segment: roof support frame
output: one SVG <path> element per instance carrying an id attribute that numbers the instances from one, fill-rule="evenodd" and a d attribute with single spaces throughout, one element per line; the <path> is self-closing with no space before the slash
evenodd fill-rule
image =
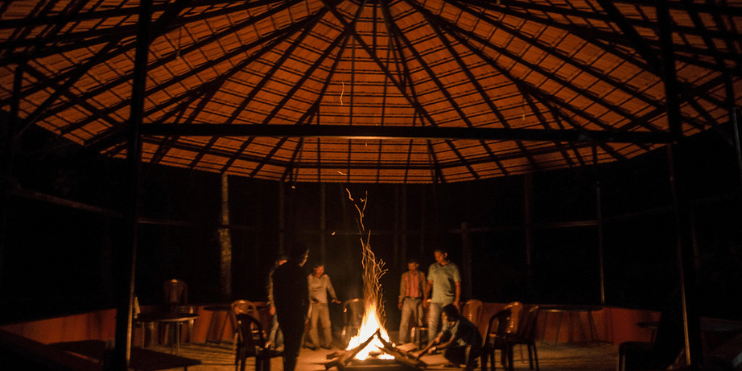
<path id="1" fill-rule="evenodd" d="M 475 87 L 483 100 L 489 107 L 492 112 L 498 119 L 504 128 L 510 128 L 510 125 L 500 111 L 485 92 L 483 87 L 478 82 L 469 69 L 465 64 L 458 53 L 452 46 L 449 40 L 441 30 L 442 27 L 446 27 L 442 19 L 434 15 L 428 10 L 407 0 L 408 4 L 414 7 L 423 14 L 430 23 L 436 33 L 443 42 L 448 50 L 454 57 L 456 61 Z M 537 168 L 536 161 L 530 155 L 521 141 L 515 141 L 516 144 L 526 157 L 532 167 Z M 504 169 L 501 162 L 496 157 L 484 140 L 480 142 L 488 154 L 493 157 L 493 161 L 499 166 L 501 170 Z M 473 125 L 467 120 L 467 126 L 472 127 Z"/>
<path id="2" fill-rule="evenodd" d="M 278 12 L 283 7 L 280 6 L 270 11 L 247 20 L 229 29 L 219 33 L 214 34 L 187 48 L 181 51 L 187 53 L 200 48 L 226 35 L 251 25 Z M 304 23 L 309 22 L 312 16 L 308 16 L 305 20 L 299 21 L 292 25 L 276 31 L 252 43 L 236 49 L 220 58 L 216 59 L 213 63 L 219 63 L 251 49 L 260 44 L 265 43 L 288 32 L 297 27 L 301 27 Z M 97 89 L 89 91 L 79 98 L 85 100 L 90 99 L 107 91 L 112 90 L 122 84 L 126 84 L 131 78 L 131 72 L 130 72 Z M 176 59 L 176 52 L 171 55 L 160 59 L 147 66 L 150 69 L 154 69 L 164 65 Z M 153 39 L 163 35 L 167 24 L 159 24 L 158 22 L 165 19 L 162 15 L 152 26 L 154 34 Z M 135 47 L 133 42 L 108 53 L 107 58 L 115 57 L 126 53 Z M 183 78 L 200 72 L 209 65 L 191 70 L 188 74 L 174 78 L 166 85 L 168 86 L 179 81 Z M 52 110 L 47 111 L 46 115 L 41 117 L 41 119 L 56 114 L 70 108 L 70 104 L 64 104 Z M 35 92 L 33 91 L 27 91 L 27 95 Z M 150 89 L 150 91 L 157 91 L 157 89 Z M 191 0 L 181 0 L 186 2 Z"/>
<path id="3" fill-rule="evenodd" d="M 474 127 L 471 122 L 463 112 L 446 88 L 437 77 L 430 66 L 425 61 L 410 41 L 399 29 L 395 23 L 391 24 L 393 34 L 402 40 L 407 47 L 418 60 L 418 61 L 442 94 L 447 98 L 452 107 L 458 114 L 468 127 Z M 462 155 L 451 141 L 446 141 L 446 143 L 457 156 L 461 162 L 469 171 L 475 179 L 479 179 L 479 175 L 468 162 L 466 158 Z"/>
<path id="4" fill-rule="evenodd" d="M 224 74 L 225 77 L 230 76 L 249 64 L 264 53 L 270 50 L 271 47 L 279 43 L 293 32 L 302 27 L 288 27 L 280 32 L 272 34 L 263 39 L 260 39 L 242 48 L 236 49 L 240 52 L 249 51 L 253 46 L 265 43 L 270 43 L 266 47 L 261 49 L 256 53 L 247 58 L 229 72 Z M 223 79 L 217 79 L 205 83 L 191 91 L 187 91 L 158 105 L 153 106 L 145 113 L 145 117 L 154 112 L 157 112 L 174 103 L 182 100 L 196 97 L 196 93 L 199 89 L 210 90 L 212 86 L 217 86 L 223 83 Z M 184 76 L 180 76 L 169 81 L 159 86 L 152 88 L 146 93 L 149 94 L 158 91 L 178 82 Z M 82 120 L 75 125 L 71 125 L 70 129 L 81 127 L 90 123 L 92 119 Z M 109 110 L 117 110 L 125 106 L 126 102 L 125 100 L 113 106 L 109 107 Z M 209 66 L 203 66 L 192 71 L 188 76 L 201 71 Z"/>
<path id="5" fill-rule="evenodd" d="M 596 104 L 598 104 L 608 110 L 629 119 L 631 116 L 630 112 L 605 102 L 601 97 L 597 96 L 590 91 L 573 85 L 572 83 L 560 77 L 554 72 L 546 71 L 538 65 L 531 63 L 520 58 L 505 48 L 502 48 L 492 44 L 473 33 L 448 24 L 447 28 L 458 32 L 464 34 L 469 38 L 474 39 L 490 48 L 498 53 L 518 62 L 526 67 L 530 70 L 535 71 L 551 80 L 558 82 L 562 86 L 579 93 L 580 95 L 588 98 Z M 638 92 L 622 89 L 626 94 L 636 95 Z M 488 22 L 494 25 L 494 21 L 489 17 L 485 17 Z M 650 125 L 646 129 L 653 130 L 661 130 Z M 656 102 L 651 105 L 658 107 Z M 468 6 L 461 9 L 466 11 Z M 587 72 L 590 69 L 582 69 Z M 612 84 L 614 87 L 618 84 Z M 534 86 L 535 90 L 539 88 Z"/>
<path id="6" fill-rule="evenodd" d="M 506 31 L 514 37 L 531 45 L 536 47 L 543 52 L 547 52 L 551 55 L 556 57 L 561 61 L 570 65 L 575 68 L 580 69 L 595 78 L 606 82 L 615 88 L 640 99 L 645 103 L 657 107 L 662 106 L 662 102 L 658 101 L 647 96 L 640 91 L 628 88 L 625 83 L 615 80 L 609 75 L 603 75 L 591 66 L 587 65 L 578 65 L 568 55 L 564 54 L 558 49 L 544 44 L 538 39 L 529 39 L 525 37 L 521 33 L 509 26 L 504 24 L 498 23 L 497 25 L 498 29 Z M 488 23 L 495 25 L 490 17 L 485 17 Z M 471 9 L 467 8 L 465 10 L 471 14 L 475 14 Z M 477 36 L 481 42 L 486 42 L 481 37 Z M 551 74 L 548 76 L 554 78 Z"/>
<path id="7" fill-rule="evenodd" d="M 387 14 L 389 21 L 389 29 L 390 33 L 397 41 L 399 45 L 406 45 L 409 50 L 413 53 L 425 71 L 451 104 L 468 127 L 474 127 L 460 109 L 445 87 L 435 75 L 432 70 L 417 51 L 412 43 L 405 36 L 393 20 L 388 6 L 384 6 L 384 9 Z M 469 163 L 467 159 L 462 155 L 451 141 L 444 141 L 454 153 L 475 179 L 479 179 L 479 175 Z M 407 64 L 403 61 L 410 83 L 410 88 L 413 92 L 412 96 L 418 96 L 414 92 L 414 88 Z M 437 125 L 425 110 L 425 115 L 429 118 L 429 122 L 435 126 Z M 433 160 L 437 162 L 437 156 L 432 156 Z M 441 180 L 443 176 L 441 172 Z"/>
<path id="8" fill-rule="evenodd" d="M 114 48 L 122 39 L 116 39 L 109 42 L 93 57 L 84 63 L 78 68 L 72 70 L 70 75 L 63 85 L 55 89 L 55 93 L 50 96 L 31 114 L 27 117 L 26 122 L 27 126 L 34 124 L 38 119 L 43 119 L 42 113 L 47 112 L 46 116 L 51 115 L 47 111 L 51 106 L 61 95 L 67 92 L 82 77 L 95 65 L 99 64 L 106 58 L 110 58 Z M 180 0 L 160 17 L 152 26 L 152 30 L 157 30 L 165 27 L 179 12 L 182 6 L 191 0 Z M 127 82 L 133 77 L 134 71 L 127 75 L 128 79 L 122 82 Z M 136 43 L 133 43 L 132 48 L 138 47 Z M 81 102 L 87 99 L 80 97 Z M 26 96 L 32 93 L 27 91 Z M 23 130 L 18 133 L 22 133 Z"/>
<path id="9" fill-rule="evenodd" d="M 549 23 L 551 27 L 555 27 L 579 36 L 584 39 L 606 50 L 610 50 L 620 57 L 645 70 L 650 70 L 655 67 L 646 62 L 638 59 L 613 47 L 608 43 L 613 43 L 631 48 L 631 44 L 627 43 L 626 39 L 609 32 L 593 29 L 589 29 L 580 25 L 572 24 L 563 24 L 555 22 L 552 19 L 540 17 L 534 14 L 527 12 L 520 12 L 510 7 L 502 7 L 497 10 L 506 15 L 511 15 L 522 19 L 539 23 Z M 715 64 L 705 62 L 694 57 L 692 54 L 701 54 L 701 50 L 686 50 L 687 55 L 677 55 L 677 60 L 690 64 L 698 65 L 711 70 L 716 69 Z M 646 43 L 659 49 L 659 44 L 653 41 L 645 40 Z M 740 75 L 739 71 L 734 73 L 731 69 L 725 67 L 724 72 Z M 735 61 L 735 55 L 724 55 L 724 57 Z"/>
<path id="10" fill-rule="evenodd" d="M 398 139 L 402 138 L 456 140 L 513 140 L 536 141 L 595 141 L 607 143 L 633 143 L 666 144 L 671 142 L 671 136 L 668 132 L 616 131 L 599 131 L 568 129 L 564 130 L 550 129 L 530 129 L 482 127 L 470 128 L 465 127 L 403 126 L 372 126 L 356 125 L 352 126 L 330 125 L 243 125 L 197 124 L 186 125 L 172 124 L 146 124 L 142 126 L 142 134 L 153 136 L 173 135 L 190 136 L 271 137 L 309 137 L 379 139 Z"/>

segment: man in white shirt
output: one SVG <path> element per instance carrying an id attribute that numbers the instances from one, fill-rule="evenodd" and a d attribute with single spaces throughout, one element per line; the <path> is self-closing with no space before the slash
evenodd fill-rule
<path id="1" fill-rule="evenodd" d="M 324 273 L 324 264 L 318 264 L 314 266 L 313 273 L 307 277 L 310 297 L 310 314 L 309 339 L 306 345 L 309 349 L 316 350 L 318 346 L 326 349 L 330 349 L 332 342 L 331 324 L 328 305 L 328 292 L 333 303 L 341 303 L 337 298 L 329 276 Z M 320 342 L 318 331 L 318 322 L 322 329 L 322 333 L 323 337 Z"/>

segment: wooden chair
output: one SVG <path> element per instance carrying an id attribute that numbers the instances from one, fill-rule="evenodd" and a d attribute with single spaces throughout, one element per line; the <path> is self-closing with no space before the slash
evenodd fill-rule
<path id="1" fill-rule="evenodd" d="M 519 323 L 517 332 L 513 334 L 509 334 L 506 338 L 509 348 L 508 352 L 512 354 L 514 345 L 521 345 L 521 358 L 524 360 L 522 352 L 522 345 L 526 345 L 528 350 L 529 360 L 529 366 L 532 371 L 534 367 L 535 362 L 535 370 L 539 371 L 539 368 L 537 352 L 535 341 L 536 331 L 536 325 L 539 309 L 538 305 L 534 305 L 525 313 L 520 323 Z"/>
<path id="2" fill-rule="evenodd" d="M 511 350 L 506 341 L 507 331 L 511 315 L 510 309 L 504 309 L 494 314 L 490 319 L 488 323 L 487 329 L 483 338 L 483 345 L 481 351 L 481 367 L 482 371 L 486 371 L 488 358 L 492 366 L 492 371 L 496 370 L 495 352 L 499 349 L 501 353 L 501 362 L 505 368 L 511 371 L 513 370 L 512 353 L 508 351 Z"/>
<path id="3" fill-rule="evenodd" d="M 236 371 L 239 364 L 239 371 L 244 371 L 248 357 L 255 357 L 255 371 L 270 371 L 272 358 L 283 356 L 283 351 L 277 351 L 266 347 L 266 341 L 262 325 L 258 319 L 247 313 L 237 313 L 236 317 L 238 340 L 236 352 Z"/>

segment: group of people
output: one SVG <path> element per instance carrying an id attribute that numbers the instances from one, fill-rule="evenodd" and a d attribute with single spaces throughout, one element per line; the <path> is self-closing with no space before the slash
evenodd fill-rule
<path id="1" fill-rule="evenodd" d="M 417 358 L 429 353 L 434 353 L 440 350 L 453 367 L 463 364 L 468 370 L 475 369 L 482 342 L 482 338 L 477 326 L 459 314 L 461 287 L 461 276 L 457 265 L 449 260 L 447 252 L 443 249 L 435 249 L 434 254 L 436 262 L 429 266 L 427 278 L 424 273 L 418 270 L 419 264 L 417 260 L 410 259 L 407 265 L 408 271 L 403 274 L 400 281 L 400 290 L 398 307 L 402 312 L 399 331 L 399 341 L 401 345 L 410 342 L 410 324 L 413 320 L 417 325 L 421 325 L 423 307 L 428 309 L 428 345 L 418 353 Z"/>
<path id="2" fill-rule="evenodd" d="M 418 357 L 441 350 L 445 358 L 455 365 L 464 364 L 468 370 L 475 366 L 482 340 L 479 331 L 475 325 L 459 314 L 461 277 L 457 265 L 449 260 L 446 250 L 438 249 L 434 252 L 436 262 L 429 267 L 427 275 L 418 270 L 419 264 L 415 259 L 407 263 L 408 271 L 402 274 L 398 306 L 402 311 L 399 335 L 399 344 L 409 343 L 411 320 L 418 324 L 422 317 L 422 305 L 429 309 L 428 324 L 428 345 L 418 353 Z M 324 265 L 317 264 L 310 275 L 306 276 L 303 267 L 307 260 L 309 250 L 303 245 L 296 245 L 292 249 L 290 258 L 281 257 L 271 273 L 269 291 L 270 312 L 275 316 L 270 338 L 277 342 L 282 333 L 284 352 L 284 370 L 291 371 L 295 369 L 303 340 L 307 317 L 310 323 L 306 347 L 312 349 L 331 347 L 332 337 L 328 302 L 339 303 L 330 279 L 324 272 Z M 319 338 L 319 327 L 323 336 Z"/>

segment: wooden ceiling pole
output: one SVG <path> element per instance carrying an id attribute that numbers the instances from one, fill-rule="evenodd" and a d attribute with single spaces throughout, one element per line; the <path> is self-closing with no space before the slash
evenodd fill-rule
<path id="1" fill-rule="evenodd" d="M 119 371 L 128 371 L 131 351 L 131 341 L 133 321 L 133 307 L 135 292 L 135 282 L 139 203 L 139 181 L 141 161 L 141 145 L 140 128 L 143 117 L 146 86 L 147 64 L 149 49 L 153 0 L 141 0 L 140 5 L 136 50 L 132 86 L 131 107 L 129 121 L 129 132 L 127 152 L 127 170 L 126 174 L 128 182 L 126 201 L 124 208 L 124 242 L 120 248 L 120 256 L 123 269 L 114 276 L 118 284 L 114 286 L 119 288 L 114 295 L 117 312 L 116 320 L 115 343 L 112 370 Z"/>
<path id="2" fill-rule="evenodd" d="M 681 155 L 682 150 L 681 143 L 684 137 L 683 133 L 678 92 L 676 87 L 677 81 L 671 26 L 672 21 L 668 7 L 667 0 L 657 0 L 656 4 L 658 23 L 658 32 L 662 49 L 661 68 L 665 91 L 667 107 L 667 116 L 670 130 L 674 137 L 674 142 L 668 145 L 668 159 L 670 171 L 670 179 L 676 208 L 677 254 L 680 277 L 680 287 L 685 339 L 685 353 L 686 363 L 690 370 L 699 370 L 703 362 L 699 314 L 697 310 L 697 286 L 693 247 L 692 217 L 687 191 L 687 180 L 683 160 L 687 155 Z"/>
<path id="3" fill-rule="evenodd" d="M 9 202 L 10 190 L 14 187 L 11 183 L 12 176 L 12 171 L 14 139 L 15 135 L 14 132 L 19 126 L 20 117 L 18 117 L 20 102 L 20 95 L 23 83 L 23 75 L 25 67 L 25 63 L 18 63 L 14 71 L 13 90 L 13 94 L 11 98 L 9 114 L 5 115 L 1 110 L 0 113 L 0 138 L 3 138 L 0 144 L 0 238 L 0 277 L 2 276 L 4 252 L 7 244 L 7 240 L 9 208 Z"/>

